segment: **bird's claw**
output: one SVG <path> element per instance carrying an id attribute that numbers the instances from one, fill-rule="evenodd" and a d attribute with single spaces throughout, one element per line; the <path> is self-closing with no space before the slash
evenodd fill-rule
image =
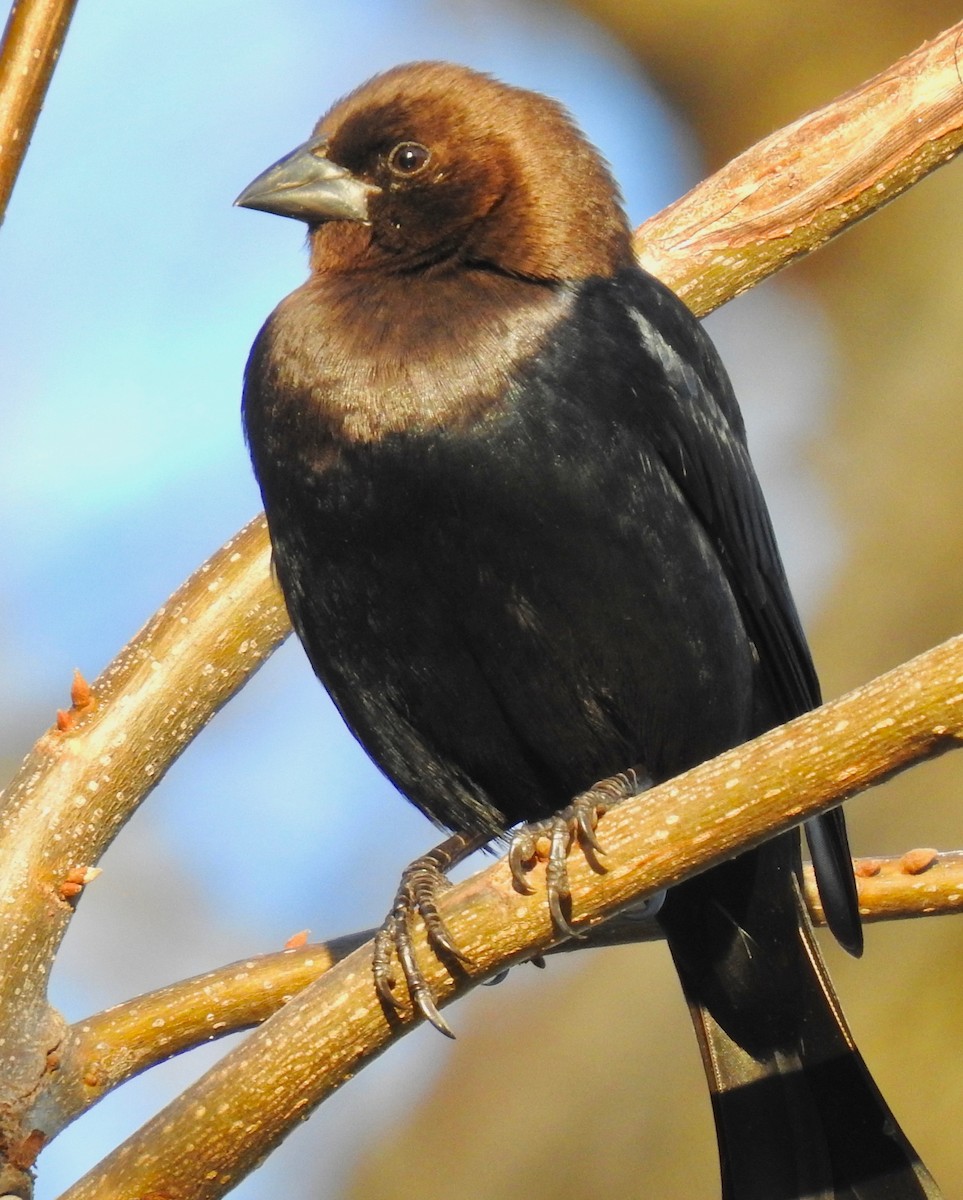
<path id="1" fill-rule="evenodd" d="M 422 918 L 430 947 L 438 956 L 466 964 L 471 960 L 454 942 L 437 908 L 437 895 L 450 886 L 444 871 L 477 848 L 477 840 L 456 835 L 413 862 L 404 871 L 390 912 L 375 937 L 372 970 L 377 993 L 387 1009 L 399 1013 L 405 1005 L 395 988 L 392 958 L 396 957 L 413 1007 L 441 1033 L 453 1038 L 454 1034 L 437 1007 L 429 984 L 416 958 L 410 920 L 416 915 Z"/>
<path id="2" fill-rule="evenodd" d="M 546 896 L 555 928 L 565 936 L 576 937 L 580 934 L 570 922 L 565 910 L 569 905 L 571 896 L 567 865 L 568 852 L 576 841 L 590 849 L 592 865 L 603 870 L 595 855 L 604 852 L 594 834 L 594 824 L 602 814 L 595 802 L 585 799 L 592 793 L 582 793 L 567 807 L 551 818 L 525 826 L 512 835 L 509 851 L 509 865 L 515 888 L 524 894 L 533 894 L 535 889 L 530 882 L 527 873 L 531 865 L 541 858 L 546 861 Z M 591 830 L 591 841 L 582 841 L 586 826 Z"/>
<path id="3" fill-rule="evenodd" d="M 523 894 L 532 894 L 534 890 L 527 877 L 527 870 L 540 857 L 546 861 L 546 889 L 549 908 L 556 929 L 567 937 L 581 937 L 581 933 L 571 922 L 569 915 L 571 897 L 567 861 L 573 844 L 578 843 L 592 868 L 601 874 L 605 869 L 598 856 L 606 853 L 596 834 L 597 822 L 611 807 L 641 790 L 648 782 L 633 769 L 597 783 L 591 788 L 575 797 L 569 805 L 551 818 L 524 826 L 512 835 L 508 858 L 514 885 Z"/>

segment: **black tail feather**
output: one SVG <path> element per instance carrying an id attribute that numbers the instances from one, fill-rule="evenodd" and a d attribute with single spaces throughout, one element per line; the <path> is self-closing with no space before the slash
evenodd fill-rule
<path id="1" fill-rule="evenodd" d="M 817 948 L 799 892 L 796 873 L 797 843 L 786 836 L 671 891 L 660 915 L 694 1021 L 711 1091 L 720 1155 L 723 1200 L 940 1200 L 941 1194 L 884 1102 L 850 1035 Z"/>

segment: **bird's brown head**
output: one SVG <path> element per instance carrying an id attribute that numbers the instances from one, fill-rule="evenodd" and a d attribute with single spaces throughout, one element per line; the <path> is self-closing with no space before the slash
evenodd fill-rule
<path id="1" fill-rule="evenodd" d="M 610 275 L 631 261 L 629 230 L 616 186 L 603 160 L 555 100 L 507 85 L 465 67 L 432 62 L 403 65 L 373 78 L 333 106 L 317 125 L 312 138 L 252 182 L 236 203 L 304 220 L 310 227 L 313 269 L 318 272 L 390 271 L 405 272 L 469 265 L 529 279 L 552 281 Z"/>

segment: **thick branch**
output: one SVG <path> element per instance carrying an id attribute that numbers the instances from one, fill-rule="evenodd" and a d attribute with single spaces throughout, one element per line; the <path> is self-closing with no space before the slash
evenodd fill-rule
<path id="1" fill-rule="evenodd" d="M 296 994 L 375 936 L 373 929 L 327 941 L 260 955 L 143 995 L 71 1026 L 60 1049 L 57 1075 L 31 1119 L 50 1138 L 112 1090 L 147 1069 L 200 1044 L 255 1027 L 281 1008 Z M 897 856 L 854 860 L 863 923 L 958 914 L 963 908 L 963 851 L 939 852 L 919 849 Z M 655 918 L 620 913 L 598 927 L 588 938 L 560 943 L 550 952 L 562 953 L 662 939 L 664 933 Z M 814 924 L 826 924 L 811 866 L 804 867 L 804 896 Z"/>
<path id="2" fill-rule="evenodd" d="M 571 874 L 574 919 L 588 929 L 643 897 L 682 880 L 858 792 L 918 760 L 963 743 L 963 637 L 958 637 L 850 694 L 625 803 L 605 815 L 598 830 L 605 849 L 605 874 L 596 874 L 579 855 L 572 855 Z M 65 1194 L 63 1200 L 106 1200 L 117 1195 L 172 1194 L 207 1200 L 223 1195 L 323 1098 L 410 1028 L 416 1018 L 386 1019 L 372 984 L 370 942 L 290 1001 L 243 1044 Z M 518 895 L 504 860 L 447 892 L 440 900 L 441 915 L 471 964 L 455 978 L 420 943 L 418 955 L 436 997 L 444 1004 L 496 972 L 549 949 L 555 939 L 537 868 L 534 895 Z"/>
<path id="3" fill-rule="evenodd" d="M 0 1087 L 0 1114 L 22 1101 L 42 1075 L 45 1062 L 60 1038 L 57 1019 L 45 1006 L 49 967 L 73 910 L 71 901 L 97 859 L 137 806 L 206 721 L 261 664 L 288 627 L 283 605 L 267 567 L 269 551 L 263 518 L 256 519 L 202 567 L 119 655 L 91 689 L 74 686 L 75 707 L 39 740 L 4 797 L 0 813 L 0 893 L 4 907 L 0 931 L 0 1004 L 6 1041 Z"/>
<path id="4" fill-rule="evenodd" d="M 802 255 L 810 253 L 857 221 L 882 207 L 937 167 L 952 159 L 963 147 L 963 86 L 960 63 L 962 22 L 853 91 L 767 137 L 643 225 L 635 233 L 635 247 L 642 266 L 670 284 L 696 313 L 703 315 Z"/>

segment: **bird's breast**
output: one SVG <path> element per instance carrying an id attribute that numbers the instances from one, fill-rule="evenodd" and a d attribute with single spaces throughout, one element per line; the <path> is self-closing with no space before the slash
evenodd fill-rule
<path id="1" fill-rule="evenodd" d="M 373 443 L 394 434 L 465 428 L 498 414 L 522 365 L 537 359 L 543 347 L 564 324 L 575 300 L 571 291 L 467 272 L 452 279 L 365 279 L 314 281 L 292 294 L 277 310 L 268 327 L 271 362 L 284 364 L 286 376 L 272 393 L 293 409 L 288 419 L 310 424 L 326 446 Z"/>

